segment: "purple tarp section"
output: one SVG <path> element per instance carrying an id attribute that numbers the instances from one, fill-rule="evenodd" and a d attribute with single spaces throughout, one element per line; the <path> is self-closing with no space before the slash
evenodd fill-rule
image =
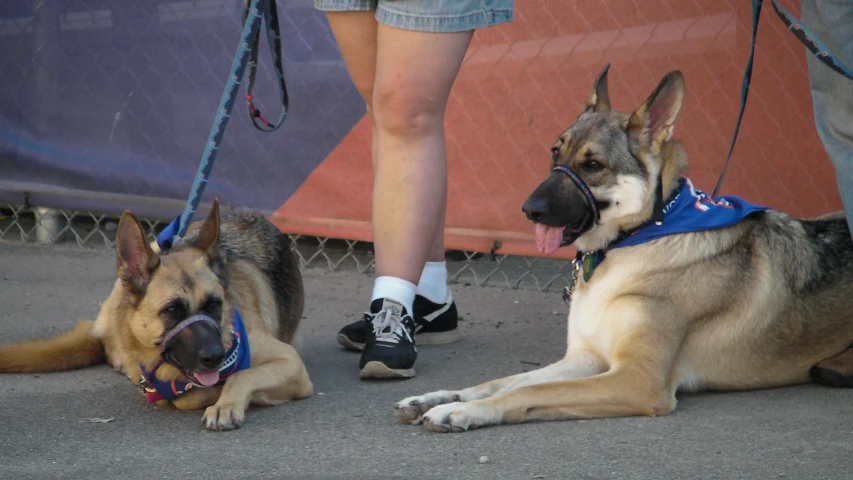
<path id="1" fill-rule="evenodd" d="M 161 1 L 13 0 L 0 2 L 0 200 L 19 202 L 26 192 L 38 206 L 118 213 L 129 208 L 142 214 L 170 218 L 179 213 L 187 197 L 229 73 L 240 36 L 243 4 L 241 0 Z M 223 204 L 272 212 L 283 204 L 364 114 L 364 104 L 348 76 L 323 14 L 313 9 L 311 0 L 278 1 L 285 72 L 291 102 L 288 118 L 280 129 L 269 134 L 256 130 L 248 119 L 242 86 L 204 197 L 206 203 L 216 194 Z M 271 121 L 279 116 L 278 95 L 266 38 L 262 35 L 255 95 L 256 104 Z"/>

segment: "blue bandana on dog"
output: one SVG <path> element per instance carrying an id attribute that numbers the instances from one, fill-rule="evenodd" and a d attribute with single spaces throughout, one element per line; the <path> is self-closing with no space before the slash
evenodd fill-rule
<path id="1" fill-rule="evenodd" d="M 711 230 L 728 227 L 736 224 L 755 212 L 765 211 L 771 208 L 752 204 L 738 197 L 725 196 L 714 199 L 703 191 L 696 189 L 689 178 L 682 176 L 677 194 L 663 209 L 663 222 L 659 225 L 652 221 L 647 222 L 623 238 L 619 239 L 604 249 L 589 253 L 578 252 L 577 261 L 583 260 L 585 280 L 592 276 L 592 270 L 605 259 L 606 251 L 611 249 L 634 246 L 670 235 Z M 588 256 L 592 262 L 587 263 Z"/>
<path id="2" fill-rule="evenodd" d="M 738 223 L 753 213 L 761 211 L 769 210 L 769 207 L 754 205 L 738 197 L 730 196 L 723 196 L 713 200 L 706 192 L 696 189 L 689 178 L 683 177 L 678 193 L 664 208 L 664 222 L 660 225 L 650 222 L 642 226 L 627 237 L 610 245 L 608 249 L 633 246 L 666 236 L 681 233 L 704 231 L 728 227 Z"/>
<path id="3" fill-rule="evenodd" d="M 219 380 L 214 386 L 220 386 L 224 384 L 228 377 L 239 371 L 249 368 L 251 361 L 251 352 L 246 329 L 241 316 L 235 307 L 233 311 L 233 319 L 231 327 L 231 340 L 226 348 L 225 360 L 219 370 Z M 168 381 L 159 380 L 155 374 L 163 360 L 158 363 L 150 372 L 141 366 L 142 374 L 139 384 L 145 391 L 148 403 L 152 403 L 164 399 L 171 401 L 187 391 L 194 387 L 203 387 L 192 382 L 174 380 Z M 172 240 L 178 229 L 181 217 L 178 216 L 159 234 L 157 240 L 162 252 L 166 252 L 172 247 Z"/>

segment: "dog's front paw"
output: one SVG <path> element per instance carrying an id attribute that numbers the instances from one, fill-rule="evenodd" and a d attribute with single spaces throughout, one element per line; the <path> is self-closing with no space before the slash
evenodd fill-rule
<path id="1" fill-rule="evenodd" d="M 438 433 L 446 433 L 451 432 L 455 433 L 462 432 L 482 426 L 493 422 L 486 408 L 481 406 L 477 406 L 472 403 L 464 403 L 456 402 L 438 406 L 430 410 L 423 415 L 423 424 L 428 430 Z"/>
<path id="2" fill-rule="evenodd" d="M 453 402 L 458 402 L 462 401 L 458 392 L 444 390 L 428 393 L 424 395 L 410 397 L 398 402 L 394 405 L 395 413 L 399 421 L 410 424 L 417 424 L 421 423 L 422 415 L 429 411 L 433 407 Z"/>
<path id="3" fill-rule="evenodd" d="M 245 419 L 245 408 L 237 406 L 233 404 L 220 404 L 219 403 L 207 408 L 202 418 L 202 422 L 206 429 L 214 431 L 230 431 L 241 427 Z"/>

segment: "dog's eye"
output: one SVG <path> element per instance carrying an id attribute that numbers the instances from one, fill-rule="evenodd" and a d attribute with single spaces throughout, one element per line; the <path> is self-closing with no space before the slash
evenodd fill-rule
<path id="1" fill-rule="evenodd" d="M 204 304 L 204 309 L 207 313 L 212 314 L 217 314 L 221 312 L 222 306 L 222 301 L 218 298 L 214 297 L 210 297 Z"/>
<path id="2" fill-rule="evenodd" d="M 179 317 L 184 316 L 185 312 L 184 306 L 176 303 L 172 303 L 174 304 L 167 305 L 161 312 L 171 317 Z"/>
<path id="3" fill-rule="evenodd" d="M 602 170 L 604 167 L 599 161 L 595 160 L 586 160 L 582 165 L 585 170 L 592 172 L 596 172 Z"/>

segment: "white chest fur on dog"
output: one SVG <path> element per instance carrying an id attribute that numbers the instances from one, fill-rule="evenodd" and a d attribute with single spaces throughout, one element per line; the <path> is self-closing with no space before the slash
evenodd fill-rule
<path id="1" fill-rule="evenodd" d="M 610 353 L 615 334 L 619 335 L 622 330 L 620 327 L 633 321 L 611 308 L 613 302 L 624 290 L 624 279 L 633 273 L 630 265 L 634 262 L 629 261 L 615 269 L 604 269 L 596 270 L 589 283 L 585 283 L 579 277 L 572 299 L 568 320 L 568 335 L 567 340 L 569 348 L 585 348 L 595 351 L 610 363 Z"/>

